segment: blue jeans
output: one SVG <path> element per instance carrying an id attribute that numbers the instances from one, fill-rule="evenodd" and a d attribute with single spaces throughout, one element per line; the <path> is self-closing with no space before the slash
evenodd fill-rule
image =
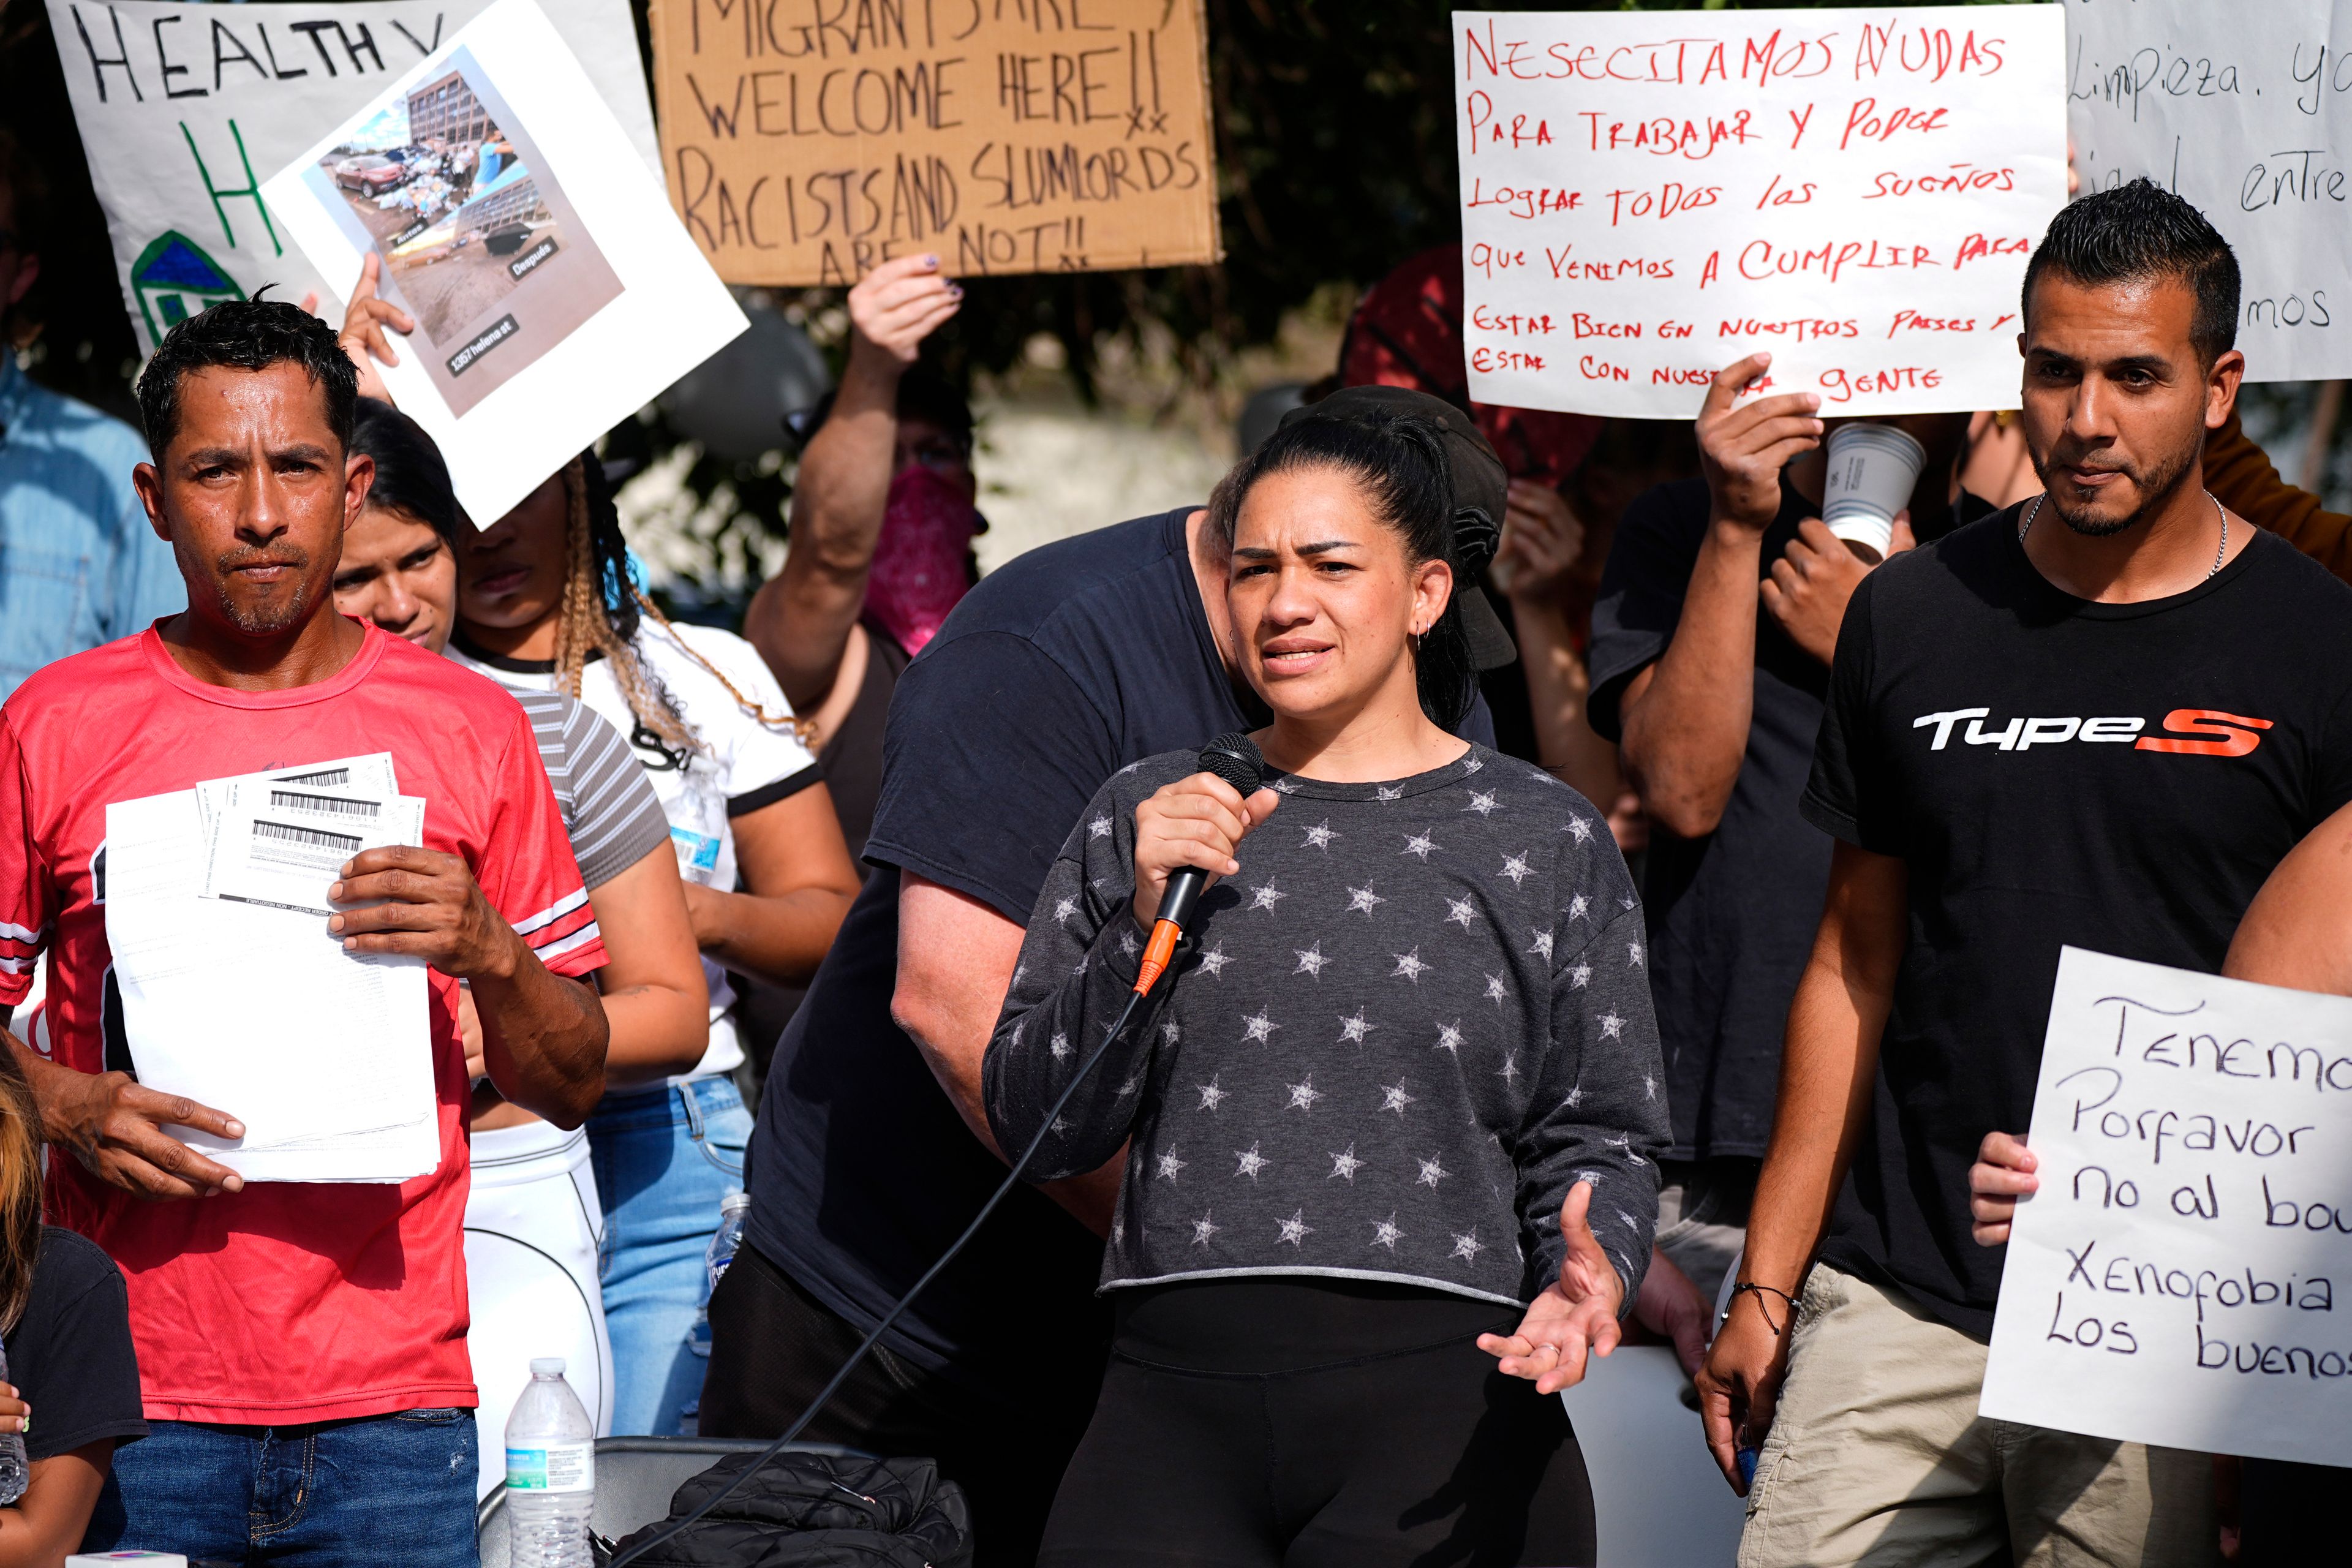
<path id="1" fill-rule="evenodd" d="M 338 1565 L 361 1563 L 394 1568 L 476 1568 L 477 1426 L 472 1409 L 440 1407 L 343 1421 L 271 1427 L 154 1421 L 146 1438 L 118 1448 L 85 1539 L 85 1551 L 150 1550 L 238 1563 Z"/>
<path id="2" fill-rule="evenodd" d="M 606 1096 L 587 1123 L 595 1179 L 605 1219 L 600 1259 L 604 1310 L 615 1368 L 612 1430 L 614 1436 L 692 1435 L 681 1407 L 698 1400 L 707 1362 L 688 1346 L 695 1320 L 707 1302 L 705 1255 L 725 1197 L 742 1190 L 743 1155 L 753 1121 L 732 1081 L 723 1077 L 698 1079 L 682 1086 Z"/>

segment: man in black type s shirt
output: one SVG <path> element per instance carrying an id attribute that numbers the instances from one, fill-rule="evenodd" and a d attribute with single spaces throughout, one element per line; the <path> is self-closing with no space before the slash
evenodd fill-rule
<path id="1" fill-rule="evenodd" d="M 700 1410 L 704 1436 L 773 1437 L 791 1424 L 858 1342 L 958 1236 L 1007 1173 L 982 1109 L 980 1069 L 1040 889 L 1068 833 L 1100 784 L 1126 763 L 1268 721 L 1227 654 L 1223 559 L 1202 509 L 1181 508 L 1051 544 L 1024 554 L 976 585 L 901 678 L 888 717 L 882 789 L 865 857 L 874 868 L 772 1062 L 746 1165 L 751 1209 L 743 1248 L 710 1302 L 714 1345 Z M 1091 1414 L 1108 1342 L 1108 1315 L 1094 1297 L 1122 1161 L 1087 1176 L 1013 1192 L 960 1258 L 927 1289 L 804 1436 L 881 1453 L 931 1456 L 971 1493 L 982 1564 L 1032 1562 L 1060 1475 Z M 1403 401 L 1475 441 L 1501 489 L 1501 468 L 1465 415 L 1435 398 L 1393 387 L 1340 392 L 1307 413 Z M 1492 719 L 1482 701 L 1464 725 L 1465 737 L 1492 745 Z"/>
<path id="2" fill-rule="evenodd" d="M 1838 839 L 1817 941 L 1790 1015 L 1780 1096 L 1736 1295 L 1700 1383 L 1710 1447 L 1737 1486 L 1736 1447 L 1759 1443 L 1742 1568 L 1991 1560 L 2148 1564 L 2214 1561 L 2217 1550 L 2208 1458 L 1976 1417 L 2003 1253 L 1971 1237 L 1970 1166 L 1990 1135 L 2026 1129 L 2061 946 L 2218 971 L 2245 906 L 2296 841 L 2352 798 L 2352 592 L 2283 542 L 2229 513 L 2203 489 L 2202 441 L 2229 416 L 2245 362 L 2232 350 L 2239 272 L 2224 241 L 2187 203 L 2144 181 L 2084 198 L 2059 214 L 2028 268 L 2023 301 L 2023 428 L 2046 493 L 1886 563 L 1856 590 L 1842 630 L 1804 814 Z"/>
<path id="3" fill-rule="evenodd" d="M 1787 1010 L 1806 959 L 1828 877 L 1832 840 L 1797 810 L 1822 719 L 1837 630 L 1853 590 L 1871 568 L 1820 521 L 1825 469 L 1820 422 L 1809 414 L 1760 418 L 1735 399 L 1768 365 L 1760 353 L 1727 366 L 1714 383 L 1695 429 L 1705 477 L 1656 486 L 1635 500 L 1616 530 L 1594 614 L 1589 720 L 1620 752 L 1653 828 L 1643 876 L 1653 976 L 1675 1142 L 1661 1173 L 1659 1252 L 1697 1288 L 1687 1310 L 1705 1322 L 1738 1250 L 1758 1168 L 1769 1140 Z M 1927 449 L 1895 549 L 1931 541 L 1995 509 L 1950 487 L 1969 416 L 1959 413 L 1894 417 Z M 1653 1269 L 1643 1296 L 1677 1289 L 1674 1270 Z"/>

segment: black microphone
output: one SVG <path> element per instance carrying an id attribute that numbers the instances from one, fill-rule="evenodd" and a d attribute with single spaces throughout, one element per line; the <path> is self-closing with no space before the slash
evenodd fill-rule
<path id="1" fill-rule="evenodd" d="M 1175 947 L 1211 873 L 1187 865 L 1170 875 L 1134 988 L 1138 995 L 1147 994 L 1173 958 Z M 1200 769 L 1225 782 L 1245 799 L 1261 787 L 1264 759 L 1258 748 L 1245 732 L 1228 731 L 1211 741 L 1199 754 Z"/>

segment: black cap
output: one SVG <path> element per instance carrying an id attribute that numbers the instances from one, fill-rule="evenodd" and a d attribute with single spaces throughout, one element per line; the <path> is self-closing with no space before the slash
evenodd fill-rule
<path id="1" fill-rule="evenodd" d="M 1346 386 L 1314 403 L 1290 411 L 1277 427 L 1313 418 L 1345 418 L 1376 412 L 1419 415 L 1442 426 L 1454 489 L 1454 564 L 1457 573 L 1454 596 L 1474 666 L 1482 670 L 1508 666 L 1519 658 L 1516 646 L 1479 584 L 1498 543 L 1507 505 L 1508 477 L 1502 462 L 1466 409 L 1442 398 L 1410 388 L 1384 385 Z"/>

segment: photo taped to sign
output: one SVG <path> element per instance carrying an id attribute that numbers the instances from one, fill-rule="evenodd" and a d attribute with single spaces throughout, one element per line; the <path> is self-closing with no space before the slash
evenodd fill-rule
<path id="1" fill-rule="evenodd" d="M 651 15 L 663 155 L 674 208 L 721 277 L 735 284 L 846 285 L 883 259 L 933 252 L 957 276 L 1211 263 L 1221 257 L 1201 0 L 653 0 Z"/>
<path id="2" fill-rule="evenodd" d="M 396 94 L 352 134 L 307 170 L 303 180 L 362 247 L 383 258 L 383 294 L 415 317 L 436 384 L 453 412 L 462 415 L 622 294 L 621 280 L 573 213 L 558 181 L 472 51 L 459 47 L 441 72 Z"/>
<path id="3" fill-rule="evenodd" d="M 1691 418 L 1720 368 L 1759 350 L 1775 356 L 1757 392 L 1817 392 L 1827 416 L 1882 415 L 2015 406 L 2019 397 L 2018 301 L 2026 259 L 2065 196 L 2063 19 L 2053 5 L 1693 13 L 1454 13 L 1454 79 L 1465 282 L 1465 345 L 1472 397 L 1490 404 L 1622 416 Z"/>

